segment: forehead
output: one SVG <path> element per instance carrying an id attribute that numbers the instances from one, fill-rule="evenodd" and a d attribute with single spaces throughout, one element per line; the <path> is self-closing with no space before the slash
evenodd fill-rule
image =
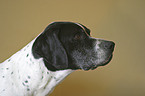
<path id="1" fill-rule="evenodd" d="M 81 27 L 86 34 L 90 35 L 90 30 L 86 27 L 83 25 L 79 23 L 76 23 L 77 25 Z"/>
<path id="2" fill-rule="evenodd" d="M 86 30 L 82 24 L 76 23 L 74 24 L 76 24 L 80 27 L 85 31 L 86 31 Z"/>
<path id="3" fill-rule="evenodd" d="M 83 32 L 84 32 L 89 35 L 90 35 L 90 30 L 86 27 L 83 25 L 79 23 L 68 22 L 68 23 L 61 24 L 64 26 L 60 27 L 66 31 L 68 30 L 69 32 L 70 30 L 73 31 L 83 30 Z"/>
<path id="4" fill-rule="evenodd" d="M 82 31 L 88 35 L 90 35 L 90 30 L 86 27 L 83 25 L 79 23 L 69 22 L 53 22 L 49 24 L 44 31 L 46 31 L 51 28 L 54 29 L 52 28 L 56 29 L 60 29 L 63 33 L 69 34 L 67 33 L 75 33 L 81 30 L 81 31 L 84 30 Z"/>

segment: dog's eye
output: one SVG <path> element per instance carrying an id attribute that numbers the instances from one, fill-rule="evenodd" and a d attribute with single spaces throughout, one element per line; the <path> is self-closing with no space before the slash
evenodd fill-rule
<path id="1" fill-rule="evenodd" d="M 80 40 L 81 38 L 82 37 L 78 34 L 77 33 L 74 37 L 75 40 Z"/>

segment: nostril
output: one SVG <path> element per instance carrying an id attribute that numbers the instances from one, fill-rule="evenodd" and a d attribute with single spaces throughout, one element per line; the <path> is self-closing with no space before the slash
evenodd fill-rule
<path id="1" fill-rule="evenodd" d="M 114 43 L 110 42 L 107 43 L 103 46 L 108 49 L 113 49 L 114 47 Z"/>
<path id="2" fill-rule="evenodd" d="M 105 49 L 113 50 L 115 45 L 115 43 L 111 41 L 103 41 L 101 44 L 101 46 Z"/>

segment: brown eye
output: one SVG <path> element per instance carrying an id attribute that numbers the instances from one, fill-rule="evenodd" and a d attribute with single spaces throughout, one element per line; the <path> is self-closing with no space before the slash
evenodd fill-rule
<path id="1" fill-rule="evenodd" d="M 82 39 L 80 38 L 82 37 L 78 34 L 76 34 L 74 38 L 76 40 Z"/>

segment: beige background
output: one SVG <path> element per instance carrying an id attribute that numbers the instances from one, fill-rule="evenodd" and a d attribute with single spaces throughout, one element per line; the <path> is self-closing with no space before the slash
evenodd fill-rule
<path id="1" fill-rule="evenodd" d="M 73 73 L 67 78 L 59 85 L 58 85 L 50 96 L 145 96 L 145 0 L 38 0 L 0 0 L 0 63 L 6 59 L 23 47 L 40 33 L 44 30 L 48 23 L 55 21 L 70 21 L 79 22 L 85 25 L 91 29 L 92 35 L 93 37 L 106 39 L 109 40 L 113 40 L 116 44 L 115 52 L 114 53 L 114 57 L 110 63 L 110 64 L 104 67 L 99 67 L 97 70 L 84 72 L 85 71 L 77 71 Z"/>

